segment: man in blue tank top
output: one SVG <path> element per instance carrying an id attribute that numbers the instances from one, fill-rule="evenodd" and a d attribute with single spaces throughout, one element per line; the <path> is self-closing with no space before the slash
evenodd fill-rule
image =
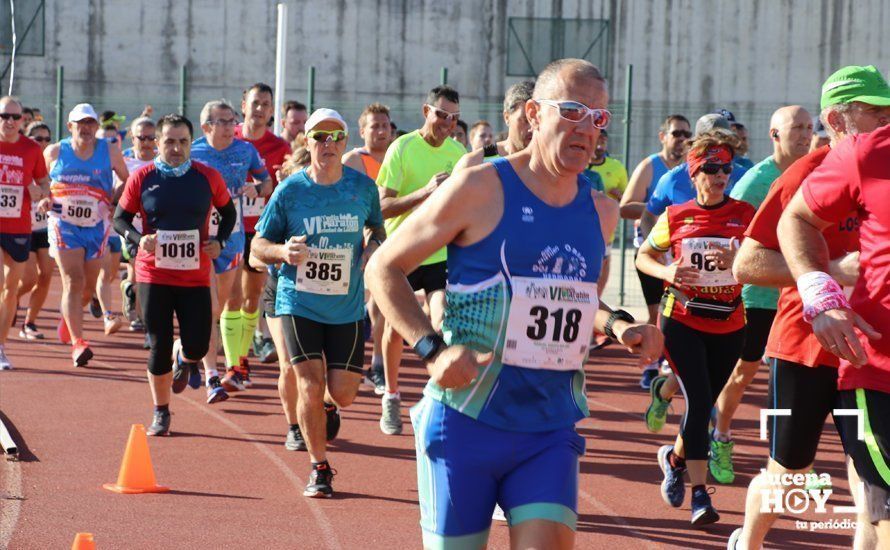
<path id="1" fill-rule="evenodd" d="M 649 155 L 638 164 L 633 172 L 620 202 L 620 214 L 622 218 L 633 220 L 635 227 L 634 245 L 637 250 L 643 243 L 640 227 L 640 219 L 659 179 L 670 170 L 684 161 L 687 142 L 692 136 L 690 122 L 681 114 L 672 114 L 665 119 L 660 128 L 658 136 L 662 147 L 660 152 Z M 657 323 L 659 306 L 663 292 L 663 281 L 637 270 L 643 296 L 649 315 L 648 322 L 653 325 Z M 653 379 L 657 377 L 660 359 L 656 359 L 644 369 L 640 383 L 642 388 L 648 390 Z"/>
<path id="2" fill-rule="evenodd" d="M 635 324 L 625 312 L 614 312 L 597 301 L 596 282 L 604 247 L 589 182 L 580 176 L 608 119 L 606 84 L 596 67 L 584 60 L 566 59 L 550 63 L 538 77 L 533 97 L 524 107 L 534 132 L 530 146 L 516 154 L 455 173 L 404 223 L 405 228 L 385 243 L 370 261 L 366 280 L 384 315 L 427 363 L 431 378 L 422 401 L 411 410 L 417 449 L 418 485 L 424 546 L 439 548 L 484 548 L 495 503 L 507 511 L 512 547 L 572 548 L 577 514 L 578 465 L 585 441 L 574 431 L 574 424 L 588 414 L 583 370 L 593 329 L 601 330 L 639 354 L 646 364 L 661 354 L 662 338 L 655 326 Z M 419 308 L 405 276 L 442 245 L 448 245 L 447 303 L 442 338 Z"/>
<path id="3" fill-rule="evenodd" d="M 43 153 L 50 171 L 52 204 L 48 226 L 51 256 L 56 260 L 62 276 L 63 288 L 61 303 L 62 316 L 58 332 L 60 341 L 72 344 L 72 360 L 75 366 L 85 366 L 93 354 L 83 335 L 83 306 L 90 301 L 107 247 L 111 226 L 110 220 L 113 195 L 113 172 L 124 182 L 129 175 L 120 149 L 109 148 L 105 140 L 97 139 L 98 117 L 90 104 L 78 104 L 69 113 L 67 127 L 72 136 L 50 146 Z"/>

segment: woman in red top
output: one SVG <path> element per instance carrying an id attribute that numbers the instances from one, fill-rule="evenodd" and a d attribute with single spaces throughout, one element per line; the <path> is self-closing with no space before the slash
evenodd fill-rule
<path id="1" fill-rule="evenodd" d="M 667 282 L 662 305 L 661 327 L 665 337 L 665 355 L 680 384 L 686 400 L 686 410 L 675 445 L 664 445 L 658 452 L 659 463 L 665 475 L 661 488 L 663 499 L 673 507 L 681 506 L 685 496 L 683 474 L 688 470 L 692 488 L 692 525 L 701 525 L 716 522 L 720 517 L 711 504 L 705 485 L 709 447 L 708 425 L 711 409 L 739 357 L 744 340 L 745 316 L 741 298 L 741 286 L 732 277 L 731 266 L 739 241 L 756 211 L 750 204 L 729 198 L 725 193 L 732 167 L 734 136 L 718 131 L 703 134 L 694 140 L 687 157 L 688 170 L 696 191 L 696 198 L 686 203 L 670 206 L 658 221 L 640 250 L 636 262 L 638 270 Z M 659 260 L 670 251 L 676 260 L 666 265 Z"/>

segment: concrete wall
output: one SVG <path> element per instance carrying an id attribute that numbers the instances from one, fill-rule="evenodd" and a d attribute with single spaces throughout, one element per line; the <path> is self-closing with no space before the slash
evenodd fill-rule
<path id="1" fill-rule="evenodd" d="M 546 1 L 517 0 L 302 0 L 289 3 L 288 97 L 304 99 L 308 66 L 317 67 L 316 104 L 340 107 L 352 120 L 371 99 L 387 102 L 394 108 L 397 124 L 408 129 L 418 123 L 422 94 L 439 80 L 440 66 L 449 67 L 449 82 L 460 90 L 468 122 L 480 115 L 495 119 L 504 89 L 518 79 L 505 76 L 507 17 L 605 18 L 611 20 L 609 72 L 614 100 L 622 99 L 626 63 L 634 64 L 634 121 L 631 160 L 636 160 L 655 147 L 654 129 L 667 112 L 680 111 L 692 118 L 721 105 L 731 109 L 752 128 L 755 158 L 767 154 L 767 117 L 779 104 L 800 103 L 815 108 L 821 81 L 835 68 L 848 63 L 889 65 L 890 45 L 883 33 L 890 25 L 890 4 L 884 0 L 556 0 Z M 205 100 L 221 96 L 236 100 L 246 83 L 274 80 L 275 2 L 239 0 L 66 0 L 46 3 L 46 56 L 18 58 L 16 92 L 51 116 L 57 64 L 66 66 L 65 93 L 67 107 L 81 100 L 92 100 L 98 109 L 113 108 L 134 116 L 147 101 L 166 113 L 178 103 L 178 71 L 181 64 L 189 66 L 189 114 L 195 116 Z M 620 137 L 621 121 L 614 128 Z"/>

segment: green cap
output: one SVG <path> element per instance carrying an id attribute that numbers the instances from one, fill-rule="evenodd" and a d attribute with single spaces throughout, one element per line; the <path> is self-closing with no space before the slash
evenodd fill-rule
<path id="1" fill-rule="evenodd" d="M 844 104 L 856 101 L 878 106 L 890 106 L 890 86 L 875 66 L 859 66 L 851 65 L 838 70 L 829 77 L 822 86 L 821 99 L 821 109 L 838 104 Z"/>

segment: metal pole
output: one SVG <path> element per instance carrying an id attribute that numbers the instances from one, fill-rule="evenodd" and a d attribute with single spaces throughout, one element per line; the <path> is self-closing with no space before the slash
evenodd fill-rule
<path id="1" fill-rule="evenodd" d="M 55 119 L 55 138 L 57 141 L 62 139 L 63 115 L 63 87 L 64 67 L 60 64 L 57 68 L 56 83 L 56 95 L 55 108 L 56 112 Z"/>
<path id="2" fill-rule="evenodd" d="M 284 102 L 285 88 L 285 59 L 286 61 L 287 35 L 286 31 L 287 23 L 287 6 L 283 3 L 278 3 L 278 21 L 276 47 L 276 61 L 274 115 L 273 119 L 274 123 L 273 131 L 275 135 L 280 135 L 282 128 L 282 110 Z"/>
<path id="3" fill-rule="evenodd" d="M 310 114 L 314 111 L 315 95 L 315 67 L 310 65 L 309 70 L 308 84 L 307 97 L 307 106 L 309 110 Z"/>
<path id="4" fill-rule="evenodd" d="M 185 116 L 187 107 L 186 87 L 187 79 L 187 68 L 185 64 L 180 67 L 180 79 L 179 102 L 178 110 L 180 115 Z"/>
<path id="5" fill-rule="evenodd" d="M 625 86 L 624 109 L 625 114 L 624 121 L 623 152 L 625 166 L 629 174 L 631 169 L 630 162 L 631 110 L 633 67 L 634 65 L 628 64 L 626 69 Z M 625 281 L 626 269 L 626 228 L 627 224 L 625 219 L 621 219 L 619 239 L 620 247 L 620 271 L 619 304 L 625 306 L 625 297 L 626 285 Z"/>
<path id="6" fill-rule="evenodd" d="M 442 67 L 440 73 L 440 84 L 443 85 L 447 85 L 448 81 L 448 68 L 446 67 Z"/>

